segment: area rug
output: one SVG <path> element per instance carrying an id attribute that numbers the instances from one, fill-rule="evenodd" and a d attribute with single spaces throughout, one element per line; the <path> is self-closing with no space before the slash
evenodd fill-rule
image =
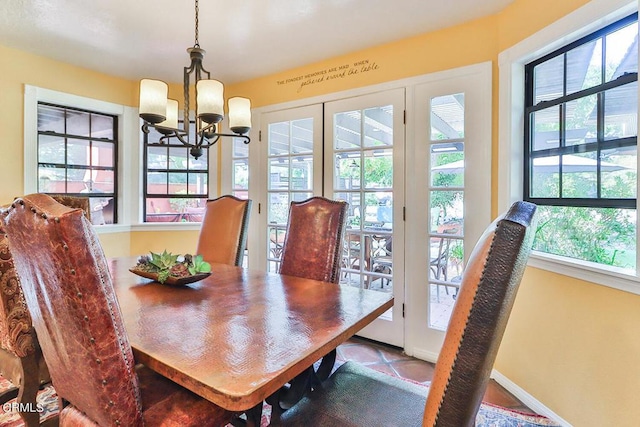
<path id="1" fill-rule="evenodd" d="M 483 403 L 478 413 L 476 420 L 476 427 L 556 427 L 560 425 L 543 416 L 515 411 L 487 403 Z M 41 415 L 41 422 L 56 415 L 58 411 L 58 402 L 56 393 L 52 386 L 47 386 L 38 393 L 38 403 L 44 410 Z M 7 412 L 0 408 L 0 427 L 20 427 L 24 426 L 22 420 L 18 414 L 11 410 Z M 262 418 L 261 427 L 268 427 L 271 411 L 271 407 L 265 404 Z M 11 386 L 10 382 L 0 377 L 0 391 Z M 7 408 L 12 407 L 9 404 Z"/>

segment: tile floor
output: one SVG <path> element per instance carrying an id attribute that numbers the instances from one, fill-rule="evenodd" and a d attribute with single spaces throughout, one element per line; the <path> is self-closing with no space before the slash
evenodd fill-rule
<path id="1" fill-rule="evenodd" d="M 337 359 L 341 361 L 351 360 L 385 373 L 422 383 L 430 381 L 432 377 L 434 364 L 405 355 L 401 349 L 357 337 L 354 337 L 337 348 Z M 521 412 L 534 413 L 527 407 L 510 393 L 492 379 L 484 396 L 483 401 Z"/>

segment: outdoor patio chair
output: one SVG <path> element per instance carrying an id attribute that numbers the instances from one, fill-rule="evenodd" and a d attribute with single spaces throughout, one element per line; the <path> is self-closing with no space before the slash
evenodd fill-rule
<path id="1" fill-rule="evenodd" d="M 492 223 L 480 239 L 470 257 L 441 351 L 434 372 L 433 379 L 426 397 L 423 387 L 351 362 L 345 363 L 323 384 L 282 415 L 278 425 L 287 426 L 424 426 L 458 427 L 473 426 L 517 292 L 531 248 L 535 229 L 535 205 L 525 202 L 515 202 L 506 214 Z"/>

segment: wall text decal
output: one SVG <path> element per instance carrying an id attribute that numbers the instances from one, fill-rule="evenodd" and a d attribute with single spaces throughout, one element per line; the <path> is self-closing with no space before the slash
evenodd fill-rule
<path id="1" fill-rule="evenodd" d="M 277 81 L 277 85 L 288 85 L 293 84 L 298 86 L 297 91 L 299 93 L 306 87 L 337 79 L 343 79 L 349 77 L 354 76 L 373 71 L 378 70 L 379 66 L 374 62 L 367 60 L 362 60 L 345 64 L 335 67 L 329 67 L 313 72 Z"/>

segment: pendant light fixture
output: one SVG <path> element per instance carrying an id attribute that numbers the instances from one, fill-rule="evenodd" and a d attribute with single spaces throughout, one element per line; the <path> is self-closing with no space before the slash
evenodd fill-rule
<path id="1" fill-rule="evenodd" d="M 148 134 L 151 126 L 163 135 L 159 142 L 164 143 L 173 136 L 190 149 L 190 154 L 196 159 L 203 155 L 203 149 L 212 146 L 222 137 L 240 137 L 246 145 L 251 141 L 247 134 L 251 127 L 250 99 L 235 97 L 228 99 L 229 127 L 233 134 L 218 133 L 218 127 L 224 116 L 224 88 L 222 83 L 216 80 L 210 79 L 210 73 L 204 69 L 202 63 L 205 53 L 200 47 L 198 37 L 199 11 L 198 0 L 195 0 L 195 42 L 193 47 L 187 49 L 191 60 L 190 67 L 184 67 L 184 99 L 183 128 L 178 128 L 178 100 L 168 99 L 168 84 L 162 81 L 149 79 L 141 79 L 140 86 L 139 115 L 144 121 L 142 131 Z M 193 74 L 195 89 L 195 110 L 196 130 L 195 141 L 189 141 L 189 122 L 191 78 Z"/>

